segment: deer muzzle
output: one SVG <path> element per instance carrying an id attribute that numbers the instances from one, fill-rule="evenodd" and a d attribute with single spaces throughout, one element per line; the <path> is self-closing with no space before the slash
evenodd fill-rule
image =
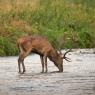
<path id="1" fill-rule="evenodd" d="M 59 72 L 63 72 L 63 64 L 61 64 L 58 66 Z"/>

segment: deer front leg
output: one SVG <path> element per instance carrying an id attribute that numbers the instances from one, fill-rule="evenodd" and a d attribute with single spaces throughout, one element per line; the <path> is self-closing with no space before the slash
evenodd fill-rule
<path id="1" fill-rule="evenodd" d="M 40 73 L 44 73 L 44 61 L 43 56 L 40 56 L 42 67 L 42 72 Z"/>

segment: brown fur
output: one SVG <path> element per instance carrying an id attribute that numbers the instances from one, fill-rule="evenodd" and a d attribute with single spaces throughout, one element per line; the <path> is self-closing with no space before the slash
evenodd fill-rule
<path id="1" fill-rule="evenodd" d="M 48 71 L 47 66 L 47 58 L 49 58 L 53 63 L 54 61 L 55 66 L 58 67 L 59 71 L 62 72 L 63 70 L 63 58 L 66 58 L 61 55 L 63 54 L 58 53 L 56 49 L 52 46 L 48 40 L 49 39 L 44 38 L 46 37 L 36 36 L 24 36 L 26 37 L 21 37 L 23 38 L 18 39 L 17 44 L 20 52 L 18 60 L 19 73 L 21 73 L 21 69 L 20 64 L 21 63 L 23 68 L 23 72 L 22 73 L 26 72 L 25 71 L 24 61 L 25 57 L 27 57 L 32 51 L 32 53 L 36 53 L 36 54 L 40 55 L 41 62 L 42 66 L 42 72 L 44 72 L 44 67 L 44 65 L 46 70 L 45 71 L 46 72 Z"/>

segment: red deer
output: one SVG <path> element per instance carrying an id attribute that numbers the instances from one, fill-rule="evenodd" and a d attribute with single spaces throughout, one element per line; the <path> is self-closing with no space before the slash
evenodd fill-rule
<path id="1" fill-rule="evenodd" d="M 47 38 L 40 36 L 26 36 L 24 37 L 20 37 L 22 38 L 18 39 L 17 43 L 20 54 L 19 53 L 18 63 L 19 73 L 22 73 L 22 75 L 25 71 L 24 61 L 25 57 L 26 57 L 31 53 L 35 53 L 39 55 L 40 55 L 41 62 L 42 66 L 42 74 L 44 71 L 44 65 L 45 67 L 45 72 L 49 71 L 48 70 L 47 65 L 47 58 L 49 58 L 53 63 L 54 61 L 55 66 L 59 69 L 59 72 L 63 72 L 63 59 L 66 59 L 68 62 L 68 58 L 64 56 L 69 52 L 70 52 L 70 50 L 64 53 L 66 54 L 62 55 L 62 53 L 58 52 L 57 51 L 50 43 Z M 23 70 L 24 71 L 21 71 L 21 67 L 20 64 L 22 64 Z"/>

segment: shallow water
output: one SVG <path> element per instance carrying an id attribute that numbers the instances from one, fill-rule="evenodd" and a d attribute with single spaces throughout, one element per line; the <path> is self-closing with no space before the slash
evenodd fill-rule
<path id="1" fill-rule="evenodd" d="M 0 95 L 95 95 L 95 49 L 76 49 L 78 50 L 74 50 L 67 55 L 67 57 L 71 58 L 72 62 L 68 62 L 64 60 L 64 72 L 62 73 L 55 73 L 52 71 L 56 71 L 58 70 L 51 61 L 48 60 L 48 73 L 43 73 L 45 74 L 40 73 L 41 71 L 41 66 L 40 59 L 38 55 L 31 55 L 25 59 L 26 73 L 22 75 L 18 74 L 17 61 L 18 56 L 14 57 L 0 57 Z"/>

